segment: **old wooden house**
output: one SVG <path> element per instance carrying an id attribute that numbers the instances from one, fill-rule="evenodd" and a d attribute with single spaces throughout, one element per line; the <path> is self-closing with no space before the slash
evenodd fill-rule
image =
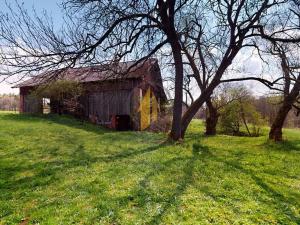
<path id="1" fill-rule="evenodd" d="M 78 99 L 81 103 L 80 116 L 99 124 L 119 130 L 125 130 L 130 129 L 139 130 L 143 130 L 149 127 L 151 123 L 157 120 L 160 112 L 161 106 L 166 100 L 166 96 L 164 92 L 160 69 L 156 59 L 149 59 L 136 65 L 132 62 L 125 62 L 106 65 L 77 68 L 70 68 L 65 70 L 48 72 L 34 77 L 15 86 L 20 89 L 20 113 L 43 113 L 43 101 L 32 95 L 31 92 L 41 85 L 53 79 L 60 80 L 72 80 L 80 83 L 84 90 L 83 94 Z M 51 111 L 55 113 L 55 103 L 49 99 L 50 103 Z M 69 113 L 67 109 L 63 113 Z"/>

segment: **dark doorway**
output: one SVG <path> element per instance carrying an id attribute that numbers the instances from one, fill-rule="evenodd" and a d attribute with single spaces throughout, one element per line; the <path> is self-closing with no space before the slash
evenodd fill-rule
<path id="1" fill-rule="evenodd" d="M 116 118 L 116 130 L 120 131 L 124 131 L 131 130 L 131 125 L 130 116 L 128 115 L 117 115 Z"/>

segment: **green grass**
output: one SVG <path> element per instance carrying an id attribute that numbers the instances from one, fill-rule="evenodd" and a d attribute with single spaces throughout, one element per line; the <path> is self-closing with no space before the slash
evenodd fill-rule
<path id="1" fill-rule="evenodd" d="M 183 144 L 167 143 L 165 135 L 142 132 L 114 132 L 100 128 L 65 117 L 51 116 L 38 117 L 15 114 L 0 113 L 0 224 L 159 224 L 300 224 L 300 130 L 285 130 L 286 143 L 280 144 L 269 143 L 266 136 L 254 138 L 225 136 L 207 137 L 202 136 L 203 126 L 200 121 L 194 121 Z"/>

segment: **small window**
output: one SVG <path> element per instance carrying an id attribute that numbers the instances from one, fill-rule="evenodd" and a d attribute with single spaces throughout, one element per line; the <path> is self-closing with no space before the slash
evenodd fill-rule
<path id="1" fill-rule="evenodd" d="M 50 98 L 44 98 L 42 99 L 43 103 L 43 114 L 49 114 L 50 112 Z"/>

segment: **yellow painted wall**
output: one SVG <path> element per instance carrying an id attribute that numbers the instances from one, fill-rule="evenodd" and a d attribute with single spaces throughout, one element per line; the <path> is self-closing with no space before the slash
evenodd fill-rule
<path id="1" fill-rule="evenodd" d="M 141 117 L 140 120 L 140 126 L 141 130 L 144 130 L 150 126 L 151 122 L 153 122 L 157 121 L 158 117 L 158 106 L 159 108 L 158 102 L 154 94 L 153 93 L 151 97 L 151 90 L 149 87 L 145 94 L 142 98 L 140 103 L 140 107 L 139 109 Z M 151 106 L 152 108 L 152 115 L 151 112 Z M 151 105 L 152 103 L 152 107 Z"/>
<path id="2" fill-rule="evenodd" d="M 150 100 L 151 92 L 150 88 L 149 88 L 146 93 L 142 98 L 141 100 L 140 107 L 141 120 L 140 121 L 141 125 L 141 130 L 144 130 L 150 126 Z"/>
<path id="3" fill-rule="evenodd" d="M 152 102 L 151 100 L 152 104 L 152 109 L 151 122 L 153 122 L 157 121 L 158 117 L 158 102 L 154 94 L 152 96 Z"/>

